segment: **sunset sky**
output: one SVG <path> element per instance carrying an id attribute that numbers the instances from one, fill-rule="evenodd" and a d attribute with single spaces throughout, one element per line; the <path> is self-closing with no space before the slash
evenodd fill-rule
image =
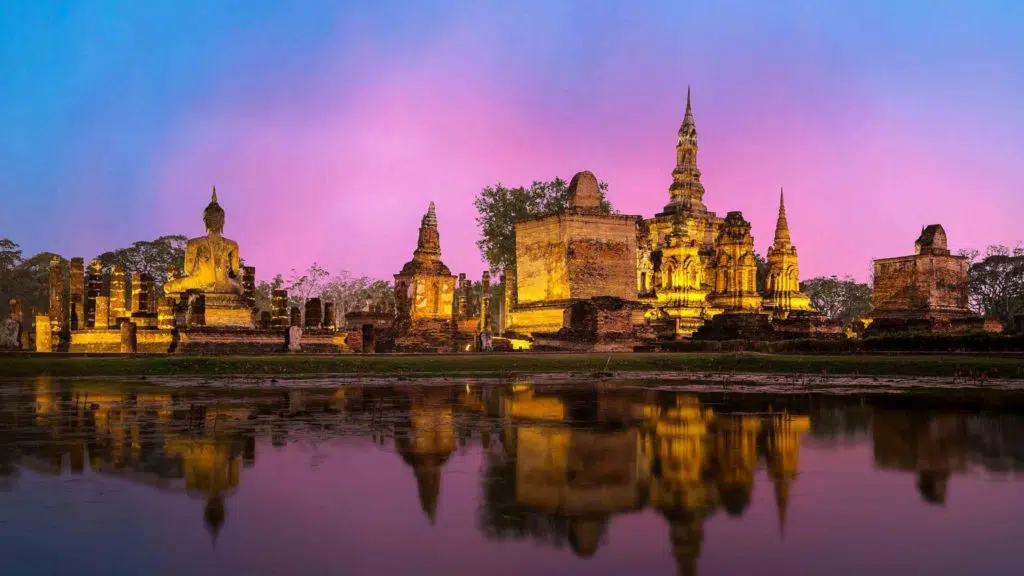
<path id="1" fill-rule="evenodd" d="M 415 247 L 418 222 L 431 199 L 437 203 L 443 258 L 454 272 L 481 273 L 472 199 L 483 185 L 523 185 L 588 169 L 609 184 L 609 198 L 622 213 L 650 216 L 666 203 L 687 85 L 692 86 L 707 207 L 719 213 L 740 209 L 751 222 L 758 251 L 763 252 L 772 238 L 780 185 L 785 187 L 789 220 L 805 277 L 847 273 L 866 280 L 871 258 L 908 254 L 923 224 L 943 223 L 953 249 L 1024 241 L 1024 2 L 670 1 L 489 2 L 220 0 L 212 2 L 0 0 L 0 236 L 19 241 L 27 255 L 44 250 L 85 257 L 170 233 L 202 234 L 201 214 L 214 183 L 227 214 L 226 230 L 260 278 L 317 263 L 386 278 L 400 269 Z"/>

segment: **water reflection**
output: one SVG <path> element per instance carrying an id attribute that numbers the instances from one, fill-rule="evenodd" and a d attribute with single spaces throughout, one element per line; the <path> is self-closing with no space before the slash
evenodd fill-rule
<path id="1" fill-rule="evenodd" d="M 491 541 L 521 541 L 570 550 L 581 558 L 594 556 L 609 540 L 609 524 L 618 516 L 644 511 L 654 511 L 667 522 L 668 532 L 648 536 L 668 539 L 677 573 L 695 575 L 705 542 L 705 523 L 717 514 L 740 519 L 748 511 L 761 470 L 770 484 L 780 536 L 785 536 L 794 486 L 801 482 L 801 449 L 808 444 L 819 450 L 870 442 L 874 468 L 914 474 L 921 500 L 940 506 L 955 498 L 954 478 L 976 472 L 1013 477 L 1024 464 L 1024 419 L 1015 410 L 961 411 L 955 403 L 926 410 L 908 410 L 892 397 L 772 396 L 683 393 L 609 382 L 589 387 L 461 384 L 456 386 L 413 385 L 291 389 L 203 389 L 149 387 L 135 393 L 115 382 L 40 378 L 30 383 L 8 383 L 0 395 L 0 486 L 16 497 L 22 473 L 53 477 L 95 474 L 204 500 L 202 523 L 214 543 L 231 514 L 232 496 L 258 460 L 257 439 L 267 438 L 271 447 L 287 450 L 291 444 L 319 445 L 334 439 L 354 440 L 395 452 L 415 479 L 421 511 L 431 525 L 437 525 L 446 465 L 455 453 L 474 446 L 481 453 L 480 494 L 455 494 L 457 499 L 476 499 L 478 530 Z M 302 490 L 301 477 L 282 490 Z"/>

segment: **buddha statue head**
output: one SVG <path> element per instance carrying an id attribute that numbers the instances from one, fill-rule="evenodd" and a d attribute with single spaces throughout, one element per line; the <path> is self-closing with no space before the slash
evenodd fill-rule
<path id="1" fill-rule="evenodd" d="M 225 212 L 219 204 L 217 198 L 216 189 L 214 186 L 211 201 L 204 211 L 203 218 L 205 226 L 208 232 L 219 234 L 223 232 L 225 217 Z"/>

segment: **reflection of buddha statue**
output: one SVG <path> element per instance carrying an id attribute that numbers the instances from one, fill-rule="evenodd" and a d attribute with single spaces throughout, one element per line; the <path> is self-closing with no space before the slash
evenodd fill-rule
<path id="1" fill-rule="evenodd" d="M 164 291 L 168 294 L 179 294 L 189 290 L 198 290 L 202 292 L 241 294 L 241 286 L 239 279 L 239 248 L 237 243 L 222 236 L 225 218 L 225 213 L 218 203 L 214 187 L 211 201 L 204 211 L 203 218 L 207 232 L 206 236 L 188 240 L 185 252 L 184 277 L 170 280 L 164 285 Z"/>

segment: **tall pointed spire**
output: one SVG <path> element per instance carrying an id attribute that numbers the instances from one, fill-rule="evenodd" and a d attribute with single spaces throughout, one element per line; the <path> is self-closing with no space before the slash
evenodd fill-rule
<path id="1" fill-rule="evenodd" d="M 215 188 L 215 184 L 213 187 L 211 201 L 212 204 L 216 204 L 218 203 L 216 187 Z"/>
<path id="2" fill-rule="evenodd" d="M 791 244 L 791 240 L 785 208 L 784 201 L 784 191 L 780 186 L 780 201 L 778 217 L 775 233 L 774 243 L 776 248 L 787 247 Z"/>
<path id="3" fill-rule="evenodd" d="M 677 162 L 672 174 L 673 182 L 669 189 L 670 197 L 670 203 L 665 208 L 665 213 L 673 213 L 681 210 L 692 213 L 702 213 L 706 212 L 703 202 L 704 188 L 700 181 L 700 171 L 697 164 L 698 143 L 692 108 L 692 93 L 689 85 L 687 89 L 686 109 L 683 121 L 677 135 L 676 156 Z"/>
<path id="4" fill-rule="evenodd" d="M 687 90 L 687 95 L 686 108 L 684 118 L 684 125 L 688 124 L 692 126 L 694 122 L 693 118 L 691 100 L 691 88 L 689 84 Z"/>
<path id="5" fill-rule="evenodd" d="M 436 257 L 440 255 L 440 251 L 438 227 L 435 205 L 431 200 L 427 211 L 422 218 L 417 247 L 414 254 L 419 257 Z"/>

